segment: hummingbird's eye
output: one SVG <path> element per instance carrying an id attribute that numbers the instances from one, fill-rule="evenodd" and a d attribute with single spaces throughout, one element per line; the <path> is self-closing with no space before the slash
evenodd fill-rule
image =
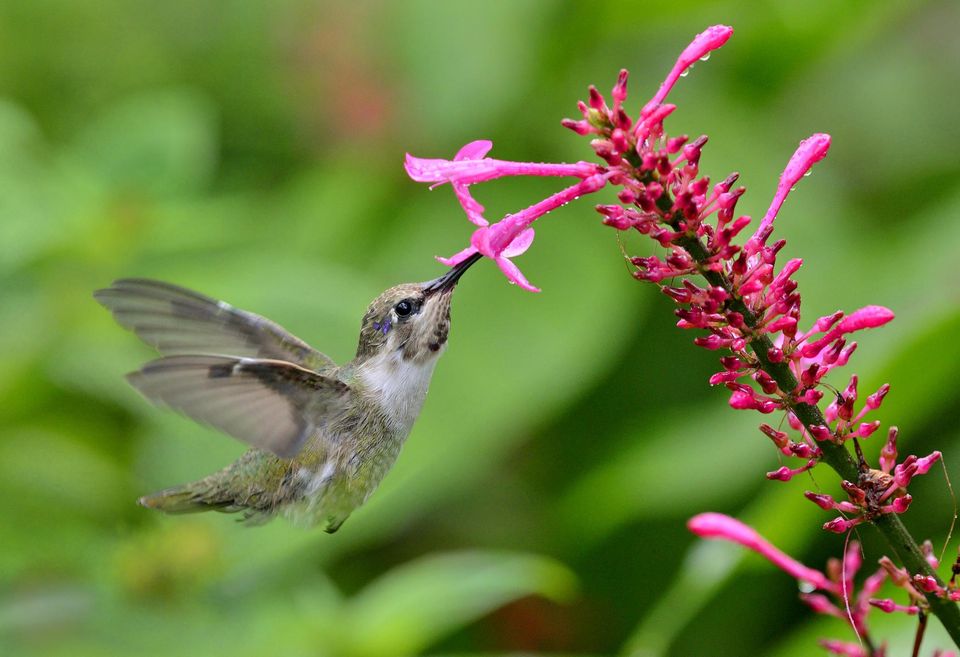
<path id="1" fill-rule="evenodd" d="M 404 318 L 412 314 L 414 309 L 414 305 L 409 299 L 405 299 L 396 304 L 395 309 L 396 314 L 400 318 Z"/>

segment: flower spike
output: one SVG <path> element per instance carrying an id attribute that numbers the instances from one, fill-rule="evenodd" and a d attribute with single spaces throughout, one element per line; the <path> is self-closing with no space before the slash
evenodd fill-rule
<path id="1" fill-rule="evenodd" d="M 689 528 L 702 537 L 731 540 L 760 554 L 786 572 L 820 590 L 803 593 L 802 600 L 817 613 L 835 616 L 849 623 L 860 642 L 822 641 L 822 645 L 834 654 L 861 657 L 881 657 L 887 648 L 870 637 L 865 619 L 870 609 L 939 615 L 954 637 L 960 637 L 960 622 L 943 611 L 942 603 L 960 600 L 960 558 L 947 584 L 935 576 L 936 560 L 928 548 L 923 559 L 913 558 L 921 553 L 895 516 L 906 512 L 914 499 L 907 489 L 913 478 L 929 471 L 943 457 L 938 450 L 922 458 L 911 455 L 898 463 L 896 428 L 891 428 L 874 469 L 866 461 L 859 443 L 880 429 L 880 422 L 866 417 L 878 409 L 891 388 L 886 384 L 861 400 L 856 374 L 841 391 L 825 381 L 828 374 L 846 365 L 857 347 L 849 335 L 886 324 L 894 318 L 892 310 L 872 304 L 848 314 L 840 311 L 801 323 L 801 297 L 795 277 L 803 261 L 799 258 L 776 262 L 786 240 L 771 239 L 776 218 L 792 188 L 829 152 L 831 137 L 820 132 L 802 141 L 787 163 L 767 212 L 745 242 L 739 238 L 752 219 L 735 211 L 745 187 L 734 188 L 738 173 L 714 183 L 699 171 L 708 138 L 668 134 L 663 124 L 677 107 L 665 102 L 673 86 L 692 65 L 729 40 L 733 29 L 718 24 L 702 32 L 684 49 L 671 71 L 634 121 L 626 111 L 628 73 L 622 69 L 607 99 L 591 84 L 587 99 L 577 104 L 582 119 L 564 119 L 561 125 L 590 139 L 589 145 L 601 164 L 513 162 L 488 158 L 492 142 L 479 140 L 465 145 L 452 160 L 407 157 L 405 165 L 410 178 L 435 185 L 449 183 L 474 229 L 468 247 L 441 262 L 452 266 L 479 254 L 493 260 L 512 284 L 538 292 L 511 259 L 527 251 L 534 239 L 532 223 L 555 208 L 608 185 L 615 186 L 618 203 L 596 205 L 603 224 L 619 231 L 636 231 L 653 239 L 657 253 L 626 256 L 635 279 L 653 282 L 677 304 L 678 327 L 700 331 L 693 343 L 719 353 L 723 370 L 710 376 L 710 384 L 727 387 L 731 407 L 775 416 L 760 428 L 781 456 L 801 460 L 766 473 L 769 479 L 787 481 L 825 461 L 840 474 L 846 499 L 808 490 L 806 498 L 836 516 L 822 525 L 824 530 L 847 535 L 848 548 L 823 571 L 810 569 L 777 549 L 754 530 L 733 518 L 709 512 L 690 519 Z M 503 176 L 574 176 L 579 182 L 491 225 L 468 186 Z M 902 568 L 885 557 L 856 593 L 854 576 L 863 563 L 859 546 L 848 533 L 863 523 L 873 523 L 893 545 L 904 545 Z M 875 597 L 887 577 L 909 597 L 908 604 Z"/>

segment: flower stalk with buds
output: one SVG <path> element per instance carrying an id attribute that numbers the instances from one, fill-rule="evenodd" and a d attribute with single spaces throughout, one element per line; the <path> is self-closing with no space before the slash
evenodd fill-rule
<path id="1" fill-rule="evenodd" d="M 478 253 L 495 261 L 511 283 L 536 292 L 512 259 L 529 249 L 534 237 L 532 223 L 555 208 L 608 186 L 618 187 L 618 204 L 597 205 L 603 223 L 619 231 L 635 231 L 651 238 L 662 253 L 629 258 L 635 279 L 652 283 L 677 303 L 678 327 L 703 331 L 693 343 L 721 353 L 721 369 L 709 381 L 729 389 L 729 405 L 735 409 L 784 414 L 792 434 L 764 423 L 759 427 L 783 456 L 800 459 L 796 467 L 783 466 L 766 477 L 784 482 L 825 462 L 841 476 L 847 499 L 840 502 L 826 494 L 808 492 L 810 501 L 841 515 L 823 525 L 826 530 L 843 533 L 862 523 L 871 523 L 884 535 L 906 572 L 915 596 L 908 605 L 869 602 L 884 575 L 864 583 L 864 593 L 853 602 L 844 579 L 786 566 L 785 555 L 776 556 L 742 527 L 734 540 L 762 553 L 787 571 L 812 583 L 821 593 L 807 600 L 814 608 L 841 609 L 822 595 L 842 595 L 846 605 L 858 610 L 849 617 L 855 630 L 864 637 L 866 611 L 873 607 L 937 614 L 956 644 L 960 645 L 960 611 L 952 600 L 952 586 L 943 583 L 899 518 L 913 500 L 906 488 L 914 476 L 924 474 L 941 456 L 939 451 L 922 458 L 910 456 L 897 465 L 896 428 L 890 431 L 877 468 L 868 467 L 858 444 L 878 430 L 879 422 L 868 419 L 890 390 L 886 384 L 858 404 L 858 380 L 854 374 L 843 391 L 834 390 L 824 377 L 847 364 L 858 345 L 850 336 L 891 322 L 894 312 L 880 306 L 867 306 L 849 313 L 838 311 L 805 325 L 801 321 L 801 297 L 794 276 L 803 263 L 799 258 L 777 263 L 786 241 L 772 239 L 776 217 L 792 189 L 830 149 L 830 135 L 816 134 L 802 141 L 783 172 L 771 204 L 753 232 L 739 243 L 752 218 L 736 214 L 736 206 L 744 191 L 735 172 L 715 184 L 700 172 L 700 159 L 708 137 L 668 136 L 663 123 L 677 107 L 664 101 L 679 78 L 729 39 L 733 29 L 722 25 L 710 27 L 690 42 L 656 93 L 634 118 L 625 109 L 628 75 L 622 70 L 608 100 L 592 86 L 587 101 L 578 104 L 582 119 L 565 119 L 561 125 L 587 137 L 599 163 L 521 163 L 487 158 L 493 144 L 478 140 L 463 147 L 452 160 L 406 157 L 406 170 L 414 180 L 452 187 L 469 220 L 477 226 L 466 249 L 440 261 L 452 266 Z M 473 184 L 514 175 L 574 177 L 580 180 L 546 199 L 490 225 L 469 188 Z M 843 644 L 836 644 L 835 654 L 859 654 Z M 881 655 L 881 646 L 862 654 Z"/>

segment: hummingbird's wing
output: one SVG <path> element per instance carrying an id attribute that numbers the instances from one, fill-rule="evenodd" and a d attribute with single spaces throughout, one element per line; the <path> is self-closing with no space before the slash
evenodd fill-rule
<path id="1" fill-rule="evenodd" d="M 178 286 L 154 280 L 130 278 L 117 280 L 110 287 L 96 291 L 93 296 L 111 312 L 119 323 L 165 355 L 197 353 L 218 353 L 244 357 L 269 358 L 288 361 L 316 370 L 336 366 L 332 360 L 270 320 Z"/>
<path id="2" fill-rule="evenodd" d="M 350 408 L 351 387 L 334 378 L 327 377 L 292 363 L 277 360 L 201 355 L 178 355 L 156 359 L 127 376 L 130 383 L 151 401 L 179 411 L 197 421 L 215 427 L 248 444 L 271 452 L 282 458 L 291 458 L 298 453 L 306 440 L 317 427 L 314 421 L 331 419 Z"/>

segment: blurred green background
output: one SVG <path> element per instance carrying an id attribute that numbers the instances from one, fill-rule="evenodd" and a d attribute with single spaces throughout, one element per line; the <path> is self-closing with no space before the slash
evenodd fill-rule
<path id="1" fill-rule="evenodd" d="M 711 23 L 732 24 L 735 37 L 670 95 L 680 108 L 666 124 L 672 132 L 711 135 L 701 166 L 717 179 L 736 169 L 750 190 L 739 208 L 757 217 L 764 211 L 783 166 L 799 140 L 818 130 L 834 135 L 833 151 L 789 201 L 777 224 L 788 255 L 806 258 L 800 279 L 806 317 L 878 302 L 896 310 L 896 323 L 863 336 L 853 363 L 865 391 L 894 384 L 879 419 L 900 424 L 904 452 L 942 451 L 956 480 L 960 455 L 956 423 L 960 283 L 955 254 L 960 242 L 960 46 L 957 2 L 557 2 L 529 0 L 474 3 L 142 2 L 2 2 L 0 16 L 0 655 L 257 655 L 383 657 L 428 654 L 808 655 L 820 636 L 852 638 L 841 622 L 812 616 L 796 599 L 796 583 L 734 547 L 692 541 L 683 524 L 697 511 L 720 510 L 748 519 L 779 545 L 815 567 L 841 551 L 843 539 L 817 530 L 829 516 L 801 498 L 804 488 L 837 489 L 828 471 L 784 485 L 763 480 L 780 463 L 758 430 L 759 416 L 727 410 L 724 393 L 705 385 L 716 361 L 673 326 L 671 302 L 627 275 L 613 231 L 601 227 L 589 201 L 571 204 L 539 223 L 536 245 L 518 263 L 542 295 L 511 288 L 488 262 L 473 269 L 456 294 L 451 345 L 437 370 L 425 409 L 396 467 L 372 500 L 332 536 L 276 522 L 251 530 L 220 514 L 166 518 L 135 506 L 138 495 L 216 470 L 243 451 L 242 445 L 144 402 L 121 378 L 153 355 L 91 299 L 91 291 L 121 276 L 149 276 L 179 283 L 273 318 L 339 361 L 352 357 L 361 314 L 369 300 L 387 285 L 439 275 L 433 256 L 462 249 L 471 230 L 448 187 L 431 192 L 405 178 L 401 156 L 449 157 L 469 139 L 492 138 L 495 158 L 555 161 L 589 158 L 586 140 L 558 127 L 591 82 L 608 90 L 621 66 L 631 69 L 632 112 L 651 95 L 689 38 Z M 917 482 L 907 523 L 917 535 L 943 543 L 954 506 L 940 470 Z M 557 190 L 558 180 L 510 180 L 474 187 L 493 219 Z M 903 655 L 911 639 L 911 623 L 875 614 L 875 632 Z M 861 531 L 869 564 L 885 550 L 874 531 Z M 651 252 L 644 240 L 626 240 L 631 253 Z"/>

